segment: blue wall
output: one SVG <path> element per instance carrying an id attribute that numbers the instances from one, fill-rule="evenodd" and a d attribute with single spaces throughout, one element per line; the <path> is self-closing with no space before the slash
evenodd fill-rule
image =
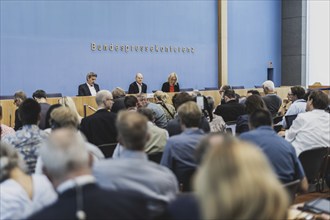
<path id="1" fill-rule="evenodd" d="M 65 95 L 77 95 L 77 85 L 84 82 L 86 73 L 92 70 L 99 75 L 97 81 L 101 88 L 111 90 L 118 85 L 126 90 L 137 72 L 142 72 L 148 87 L 149 92 L 160 88 L 170 72 L 174 71 L 178 73 L 181 87 L 191 87 L 198 89 L 205 87 L 217 86 L 218 57 L 217 52 L 217 1 L 162 1 L 157 1 L 32 1 L 1 1 L 1 56 L 0 91 L 2 95 L 9 95 L 20 89 L 31 95 L 34 90 L 42 88 L 49 92 L 61 92 Z M 280 1 L 228 1 L 228 53 L 229 83 L 233 85 L 244 85 L 249 88 L 256 84 L 261 84 L 266 78 L 266 70 L 268 61 L 272 61 L 275 68 L 275 82 L 279 86 L 280 78 Z M 91 41 L 100 44 L 147 45 L 182 46 L 195 48 L 195 53 L 127 52 L 91 51 L 90 47 Z"/>
<path id="2" fill-rule="evenodd" d="M 267 69 L 269 61 L 272 61 L 274 70 L 274 82 L 276 86 L 280 86 L 281 78 L 281 1 L 275 0 L 259 1 L 261 0 L 252 1 L 228 1 L 228 82 L 232 85 L 244 85 L 251 88 L 255 85 L 261 85 L 267 78 Z"/>

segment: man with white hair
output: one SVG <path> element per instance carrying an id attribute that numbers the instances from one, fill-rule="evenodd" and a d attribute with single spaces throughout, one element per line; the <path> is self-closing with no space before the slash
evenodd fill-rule
<path id="1" fill-rule="evenodd" d="M 113 104 L 113 98 L 111 92 L 107 90 L 102 90 L 97 93 L 95 98 L 98 108 L 94 114 L 82 119 L 80 129 L 84 134 L 90 143 L 94 144 L 98 146 L 103 144 L 116 143 L 117 141 L 117 130 L 115 124 L 116 118 L 116 114 L 111 112 L 110 111 Z"/>
<path id="2" fill-rule="evenodd" d="M 275 86 L 273 82 L 269 80 L 267 80 L 262 84 L 265 95 L 265 96 L 262 97 L 268 109 L 271 113 L 273 117 L 276 116 L 277 113 L 282 103 L 282 101 L 280 97 L 275 94 Z"/>
<path id="3" fill-rule="evenodd" d="M 145 201 L 141 198 L 123 193 L 113 192 L 102 189 L 95 183 L 95 179 L 91 174 L 91 158 L 87 152 L 84 139 L 73 129 L 62 128 L 55 131 L 51 134 L 49 139 L 40 150 L 41 157 L 44 162 L 44 169 L 46 174 L 59 194 L 58 200 L 52 205 L 33 215 L 28 219 L 114 219 L 145 219 L 147 214 L 145 210 L 146 208 Z"/>
<path id="4" fill-rule="evenodd" d="M 141 73 L 137 73 L 136 75 L 135 82 L 131 83 L 129 87 L 128 94 L 136 94 L 147 93 L 147 86 L 144 82 L 143 84 L 143 75 Z"/>

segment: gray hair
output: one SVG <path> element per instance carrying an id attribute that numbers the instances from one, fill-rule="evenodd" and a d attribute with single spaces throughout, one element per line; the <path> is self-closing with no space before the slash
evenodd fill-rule
<path id="1" fill-rule="evenodd" d="M 98 106 L 102 106 L 104 105 L 104 101 L 110 96 L 112 99 L 112 95 L 110 91 L 106 90 L 100 90 L 96 95 L 95 100 L 96 98 L 96 102 Z"/>
<path id="2" fill-rule="evenodd" d="M 47 171 L 50 176 L 55 179 L 61 179 L 67 176 L 71 172 L 80 170 L 80 169 L 89 167 L 89 157 L 88 153 L 86 149 L 86 144 L 83 138 L 76 130 L 65 128 L 61 128 L 52 132 L 48 139 L 40 149 L 40 154 L 43 164 Z"/>
<path id="3" fill-rule="evenodd" d="M 98 75 L 93 72 L 89 72 L 88 74 L 87 72 L 86 79 L 87 80 L 92 77 L 98 77 L 96 76 Z"/>
<path id="4" fill-rule="evenodd" d="M 273 82 L 270 80 L 265 81 L 262 85 L 264 87 L 262 88 L 266 88 L 270 91 L 274 91 L 275 90 L 275 86 Z"/>
<path id="5" fill-rule="evenodd" d="M 0 182 L 2 182 L 6 180 L 10 177 L 10 171 L 17 167 L 25 171 L 25 165 L 23 160 L 15 148 L 7 143 L 6 143 L 2 141 L 0 143 Z"/>

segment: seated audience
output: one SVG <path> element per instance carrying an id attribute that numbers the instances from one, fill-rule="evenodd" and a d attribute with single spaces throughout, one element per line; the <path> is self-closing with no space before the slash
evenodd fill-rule
<path id="1" fill-rule="evenodd" d="M 137 95 L 138 101 L 138 107 L 144 107 L 148 108 L 152 110 L 155 118 L 155 123 L 158 127 L 162 128 L 166 128 L 167 124 L 168 124 L 167 120 L 166 115 L 162 107 L 159 106 L 159 105 L 148 101 L 145 95 L 139 94 L 141 95 Z"/>
<path id="2" fill-rule="evenodd" d="M 171 72 L 173 73 L 170 73 L 168 77 L 168 81 L 164 83 L 163 82 L 162 89 L 160 89 L 164 92 L 180 92 L 180 88 L 179 86 L 177 74 L 175 72 Z"/>
<path id="3" fill-rule="evenodd" d="M 201 110 L 196 103 L 192 101 L 188 101 L 180 106 L 178 109 L 178 114 L 180 123 L 183 130 L 181 134 L 173 136 L 169 138 L 165 147 L 162 158 L 160 164 L 167 167 L 173 171 L 176 175 L 178 179 L 180 184 L 183 184 L 183 191 L 190 191 L 190 179 L 194 172 L 197 166 L 196 162 L 194 157 L 197 145 L 205 133 L 199 126 L 202 116 Z"/>
<path id="4" fill-rule="evenodd" d="M 0 142 L 0 160 L 1 164 L 0 169 L 0 219 L 25 219 L 30 215 L 46 206 L 51 204 L 57 200 L 57 196 L 46 176 L 40 175 L 34 175 L 30 176 L 25 173 L 24 163 L 18 153 L 15 148 L 3 142 Z"/>
<path id="5" fill-rule="evenodd" d="M 65 96 L 61 98 L 60 98 L 58 102 L 63 106 L 67 107 L 73 111 L 77 116 L 79 121 L 79 125 L 80 124 L 83 117 L 79 114 L 75 103 L 71 97 Z"/>
<path id="6" fill-rule="evenodd" d="M 176 114 L 174 118 L 168 122 L 167 128 L 166 128 L 169 133 L 169 136 L 171 136 L 179 134 L 183 131 L 182 130 L 179 119 L 178 114 Z M 193 101 L 193 98 L 186 92 L 180 92 L 182 93 L 175 94 L 172 99 L 173 104 L 176 110 L 183 104 L 189 101 Z M 205 132 L 210 132 L 210 126 L 208 121 L 206 117 L 202 116 L 202 118 L 200 122 L 199 123 L 199 128 L 200 128 Z"/>
<path id="7" fill-rule="evenodd" d="M 304 100 L 305 90 L 303 87 L 299 86 L 293 86 L 295 87 L 291 87 L 289 92 L 288 95 L 288 100 L 292 103 L 283 117 L 283 118 L 281 123 L 283 128 L 287 128 L 286 119 L 285 121 L 285 116 L 296 115 L 306 112 L 306 101 Z"/>
<path id="8" fill-rule="evenodd" d="M 78 96 L 96 96 L 97 92 L 99 92 L 100 89 L 98 84 L 95 83 L 97 76 L 98 75 L 93 72 L 89 72 L 86 76 L 86 80 L 87 82 L 83 84 L 79 85 L 78 90 Z"/>
<path id="9" fill-rule="evenodd" d="M 139 113 L 131 111 L 123 111 L 118 114 L 117 126 L 119 143 L 125 148 L 119 159 L 107 159 L 96 163 L 93 168 L 93 172 L 98 182 L 102 187 L 120 192 L 136 193 L 148 200 L 148 208 L 151 213 L 151 216 L 159 215 L 164 209 L 167 203 L 171 201 L 175 198 L 178 191 L 178 186 L 176 178 L 170 170 L 162 166 L 148 160 L 147 156 L 144 149 L 149 137 L 148 130 L 147 119 Z"/>
<path id="10" fill-rule="evenodd" d="M 258 90 L 248 90 L 247 93 L 246 97 L 241 98 L 239 102 L 239 103 L 244 104 L 245 104 L 246 99 L 250 96 L 253 95 L 257 95 L 261 96 Z"/>
<path id="11" fill-rule="evenodd" d="M 252 130 L 239 136 L 244 140 L 249 141 L 257 145 L 261 149 L 268 159 L 274 171 L 277 175 L 279 180 L 283 183 L 288 183 L 298 179 L 301 180 L 300 187 L 302 191 L 307 191 L 308 185 L 302 166 L 298 158 L 297 158 L 295 150 L 291 144 L 281 137 L 273 130 L 272 126 L 273 124 L 271 115 L 269 111 L 260 109 L 253 112 L 249 117 L 249 124 Z"/>
<path id="12" fill-rule="evenodd" d="M 224 92 L 224 94 L 225 104 L 218 105 L 214 112 L 214 114 L 221 116 L 224 120 L 226 122 L 232 121 L 236 121 L 238 117 L 239 116 L 245 114 L 245 106 L 237 102 L 234 90 L 230 89 L 229 89 Z"/>
<path id="13" fill-rule="evenodd" d="M 261 96 L 257 95 L 252 95 L 248 97 L 247 98 L 245 104 L 245 110 L 247 114 L 242 115 L 237 118 L 236 127 L 236 133 L 237 135 L 250 130 L 249 127 L 248 121 L 249 115 L 251 115 L 254 111 L 259 110 L 266 110 L 267 108 Z"/>
<path id="14" fill-rule="evenodd" d="M 297 155 L 299 156 L 301 152 L 314 148 L 323 147 L 329 146 L 330 140 L 330 114 L 325 111 L 328 105 L 328 98 L 326 94 L 321 91 L 312 91 L 309 96 L 306 107 L 306 113 L 300 113 L 294 121 L 290 129 L 284 132 L 280 132 L 280 136 L 285 134 L 285 139 L 291 143 L 295 148 Z"/>
<path id="15" fill-rule="evenodd" d="M 157 91 L 154 93 L 154 97 L 155 103 L 160 105 L 164 111 L 166 115 L 167 121 L 168 121 L 174 118 L 175 112 L 176 114 L 175 109 L 173 105 L 166 103 L 168 96 L 167 94 L 161 91 Z"/>
<path id="16" fill-rule="evenodd" d="M 275 117 L 282 103 L 282 101 L 280 97 L 276 95 L 275 90 L 275 86 L 273 82 L 269 80 L 265 81 L 262 86 L 265 94 L 265 96 L 263 96 L 263 99 L 266 105 L 268 110 L 271 112 L 273 118 L 274 117 Z"/>
<path id="17" fill-rule="evenodd" d="M 247 143 L 239 141 L 233 138 L 225 138 L 225 140 L 220 139 L 220 143 L 213 143 L 208 150 L 197 173 L 194 183 L 197 199 L 200 205 L 202 215 L 200 219 L 215 219 L 219 220 L 236 219 L 286 219 L 289 205 L 289 200 L 284 188 L 274 174 L 267 160 L 261 151 L 256 147 Z"/>
<path id="18" fill-rule="evenodd" d="M 51 134 L 49 139 L 41 149 L 40 152 L 41 157 L 44 162 L 44 168 L 59 196 L 56 202 L 30 217 L 30 219 L 98 219 L 143 219 L 147 218 L 144 200 L 128 194 L 103 190 L 96 184 L 95 179 L 91 173 L 91 160 L 86 149 L 85 142 L 82 137 L 75 130 L 65 129 L 58 129 Z"/>
<path id="19" fill-rule="evenodd" d="M 147 86 L 144 82 L 143 84 L 143 75 L 141 73 L 137 73 L 135 79 L 135 81 L 129 85 L 128 94 L 136 94 L 147 93 Z"/>
<path id="20" fill-rule="evenodd" d="M 225 132 L 226 126 L 226 124 L 221 116 L 220 116 L 213 114 L 214 106 L 214 98 L 211 96 L 206 96 L 207 100 L 210 110 L 211 108 L 211 112 L 212 116 L 213 116 L 211 121 L 211 117 L 209 117 L 210 119 L 209 118 L 210 131 L 213 132 Z"/>
<path id="21" fill-rule="evenodd" d="M 22 121 L 23 126 L 22 129 L 13 134 L 8 135 L 3 138 L 3 141 L 8 143 L 15 147 L 20 153 L 22 155 L 25 162 L 27 165 L 29 175 L 30 174 L 34 173 L 36 163 L 39 152 L 39 148 L 41 147 L 42 143 L 48 136 L 48 134 L 39 128 L 37 125 L 40 115 L 41 108 L 38 102 L 37 103 L 34 99 L 28 98 L 20 105 L 19 110 L 19 115 Z"/>
<path id="22" fill-rule="evenodd" d="M 124 100 L 124 104 L 126 109 L 130 111 L 136 111 L 138 107 L 138 99 L 135 97 L 137 96 L 129 95 L 125 97 Z"/>
<path id="23" fill-rule="evenodd" d="M 27 98 L 26 94 L 22 91 L 17 91 L 16 93 L 15 91 L 14 98 L 14 103 L 17 107 L 17 109 L 15 111 L 15 121 L 14 130 L 16 131 L 22 128 L 23 125 L 19 116 L 19 112 L 18 109 L 20 105 L 21 105 L 23 101 L 27 99 Z"/>
<path id="24" fill-rule="evenodd" d="M 37 90 L 33 93 L 32 97 L 40 104 L 41 109 L 39 125 L 39 128 L 43 130 L 46 129 L 46 115 L 48 110 L 50 106 L 47 102 L 46 92 L 43 90 Z"/>
<path id="25" fill-rule="evenodd" d="M 46 114 L 46 119 L 45 117 L 46 125 L 46 129 L 43 130 L 48 133 L 52 132 L 51 131 L 51 127 L 50 120 L 51 119 L 50 115 L 53 110 L 62 106 L 61 104 L 54 104 L 50 106 Z"/>
<path id="26" fill-rule="evenodd" d="M 115 124 L 116 118 L 116 114 L 111 112 L 110 112 L 113 102 L 113 98 L 111 93 L 107 90 L 102 90 L 97 93 L 95 98 L 98 108 L 94 114 L 82 119 L 80 129 L 84 134 L 90 143 L 97 145 L 107 144 L 112 143 L 117 143 L 117 132 Z"/>
<path id="27" fill-rule="evenodd" d="M 15 132 L 16 131 L 12 128 L 4 124 L 0 123 L 0 128 L 1 136 L 0 140 L 1 139 L 6 135 L 10 134 L 14 134 Z M 2 111 L 2 107 L 0 104 L 0 122 L 2 121 L 3 115 Z"/>
<path id="28" fill-rule="evenodd" d="M 230 89 L 232 89 L 230 85 L 222 85 L 219 90 L 220 97 L 221 103 L 220 101 L 220 105 L 223 104 L 225 104 L 226 103 L 224 97 L 224 92 Z"/>
<path id="29" fill-rule="evenodd" d="M 124 102 L 124 100 L 126 95 L 125 91 L 121 88 L 120 87 L 116 87 L 112 92 L 113 97 L 114 101 L 113 105 L 111 109 L 111 112 L 117 113 L 121 110 L 127 109 L 126 108 Z"/>

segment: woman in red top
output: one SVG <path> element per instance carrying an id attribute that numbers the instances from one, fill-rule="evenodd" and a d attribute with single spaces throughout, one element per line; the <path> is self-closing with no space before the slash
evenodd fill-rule
<path id="1" fill-rule="evenodd" d="M 177 74 L 175 72 L 171 72 L 173 73 L 170 73 L 168 78 L 168 82 L 163 83 L 162 87 L 162 91 L 165 92 L 180 92 L 180 90 L 178 80 Z"/>

